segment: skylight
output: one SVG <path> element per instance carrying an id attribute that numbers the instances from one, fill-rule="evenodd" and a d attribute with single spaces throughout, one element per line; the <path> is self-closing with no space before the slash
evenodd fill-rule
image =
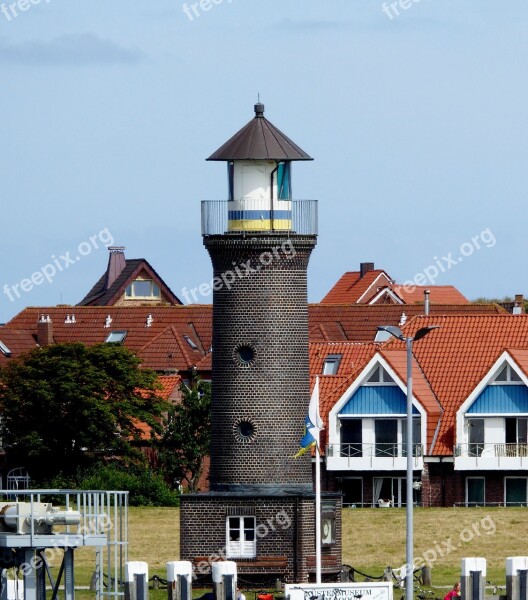
<path id="1" fill-rule="evenodd" d="M 342 354 L 334 354 L 332 355 L 328 355 L 325 360 L 323 366 L 323 375 L 336 375 L 338 371 L 342 356 Z"/>
<path id="2" fill-rule="evenodd" d="M 185 340 L 193 350 L 197 350 L 198 348 L 198 346 L 196 344 L 189 336 L 185 335 L 183 336 Z"/>
<path id="3" fill-rule="evenodd" d="M 119 344 L 123 343 L 125 339 L 127 334 L 127 330 L 123 330 L 121 331 L 112 331 L 107 337 L 105 341 L 105 343 L 114 343 Z"/>
<path id="4" fill-rule="evenodd" d="M 376 333 L 375 337 L 374 342 L 384 342 L 391 338 L 391 334 L 387 331 L 383 330 L 378 330 Z"/>
<path id="5" fill-rule="evenodd" d="M 0 342 L 0 351 L 6 356 L 11 356 L 12 353 L 10 349 L 1 341 Z"/>

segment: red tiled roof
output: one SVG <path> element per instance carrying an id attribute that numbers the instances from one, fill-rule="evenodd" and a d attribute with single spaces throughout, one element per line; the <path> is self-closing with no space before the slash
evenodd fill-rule
<path id="1" fill-rule="evenodd" d="M 337 304 L 310 304 L 309 312 L 310 341 L 350 341 L 367 343 L 374 341 L 378 325 L 398 325 L 403 313 L 409 318 L 423 313 L 424 307 L 416 304 L 408 305 L 383 304 L 377 305 Z M 432 304 L 430 308 L 430 315 L 444 315 L 507 314 L 505 310 L 495 304 L 468 304 L 436 305 Z"/>
<path id="2" fill-rule="evenodd" d="M 349 342 L 311 342 L 309 350 L 310 354 L 310 372 L 311 376 L 322 375 L 324 362 L 328 355 L 342 355 L 337 374 L 325 376 L 330 381 L 337 376 L 344 376 L 349 377 L 351 373 L 355 372 L 358 367 L 366 363 L 374 354 L 379 346 L 373 343 L 368 344 Z"/>
<path id="3" fill-rule="evenodd" d="M 37 323 L 41 315 L 49 315 L 52 322 L 54 341 L 58 343 L 78 341 L 91 345 L 104 342 L 111 331 L 127 331 L 124 345 L 137 354 L 144 362 L 145 366 L 159 370 L 175 369 L 180 370 L 187 370 L 201 361 L 211 346 L 212 332 L 212 307 L 208 305 L 199 305 L 181 306 L 143 307 L 113 306 L 109 307 L 71 307 L 27 308 L 16 316 L 4 327 L 0 329 L 0 340 L 8 331 L 17 330 L 25 331 L 33 340 L 33 346 L 36 346 Z M 187 336 L 196 344 L 197 349 L 192 348 L 183 336 Z M 67 316 L 75 316 L 75 323 L 67 323 Z M 104 327 L 108 315 L 112 320 L 110 327 Z M 151 326 L 146 326 L 149 314 L 152 318 Z"/>
<path id="4" fill-rule="evenodd" d="M 424 292 L 429 289 L 430 293 L 429 300 L 431 304 L 469 304 L 469 300 L 458 290 L 453 286 L 448 285 L 442 286 L 412 286 L 394 285 L 390 288 L 400 297 L 401 297 L 405 304 L 424 303 Z"/>
<path id="5" fill-rule="evenodd" d="M 343 275 L 321 301 L 321 304 L 338 304 L 342 303 L 353 304 L 370 304 L 383 290 L 387 294 L 391 291 L 405 304 L 423 303 L 425 290 L 430 290 L 430 302 L 437 304 L 466 304 L 470 302 L 453 286 L 407 286 L 396 284 L 384 270 L 370 270 L 362 278 L 360 272 L 348 272 Z"/>
<path id="6" fill-rule="evenodd" d="M 0 341 L 8 348 L 12 355 L 6 356 L 0 349 L 0 367 L 8 364 L 12 357 L 16 357 L 31 350 L 36 344 L 35 339 L 31 332 L 23 329 L 20 330 L 3 327 L 0 330 Z"/>
<path id="7" fill-rule="evenodd" d="M 441 426 L 434 454 L 452 455 L 456 412 L 486 374 L 503 351 L 509 348 L 516 349 L 510 352 L 515 359 L 525 361 L 528 345 L 528 315 L 507 315 L 424 316 L 416 317 L 410 321 L 404 329 L 404 334 L 413 336 L 419 328 L 432 325 L 439 325 L 440 329 L 433 331 L 423 339 L 413 344 L 413 352 L 433 391 L 444 409 Z M 395 340 L 387 343 L 386 348 L 394 348 L 403 347 L 402 342 Z"/>
<path id="8" fill-rule="evenodd" d="M 373 291 L 375 291 L 377 287 L 381 287 L 393 283 L 392 280 L 385 271 L 375 269 L 367 272 L 362 278 L 360 272 L 346 272 L 326 295 L 321 301 L 321 303 L 329 304 L 342 303 L 359 303 L 361 299 L 368 291 L 371 286 L 374 286 Z"/>

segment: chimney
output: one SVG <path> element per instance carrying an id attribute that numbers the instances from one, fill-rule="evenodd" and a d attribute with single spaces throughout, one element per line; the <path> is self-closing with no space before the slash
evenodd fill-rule
<path id="1" fill-rule="evenodd" d="M 523 314 L 525 313 L 524 304 L 524 298 L 523 294 L 516 294 L 513 309 L 513 314 Z"/>
<path id="2" fill-rule="evenodd" d="M 368 272 L 374 270 L 374 263 L 372 262 L 367 262 L 363 263 L 360 263 L 360 277 L 362 278 Z"/>
<path id="3" fill-rule="evenodd" d="M 122 272 L 126 265 L 125 255 L 124 253 L 125 247 L 111 246 L 109 248 L 109 258 L 105 282 L 105 289 L 109 289 Z"/>
<path id="4" fill-rule="evenodd" d="M 51 345 L 54 343 L 53 334 L 53 325 L 51 319 L 49 315 L 41 315 L 37 324 L 37 342 L 39 346 L 43 347 Z"/>
<path id="5" fill-rule="evenodd" d="M 424 312 L 425 316 L 428 316 L 430 311 L 430 291 L 431 290 L 428 289 L 424 290 Z"/>

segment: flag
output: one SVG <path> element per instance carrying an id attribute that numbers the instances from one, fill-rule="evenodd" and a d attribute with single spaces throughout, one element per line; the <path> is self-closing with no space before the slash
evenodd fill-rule
<path id="1" fill-rule="evenodd" d="M 319 406 L 319 377 L 316 377 L 316 381 L 310 401 L 308 415 L 305 419 L 305 425 L 304 434 L 300 442 L 300 448 L 294 458 L 298 458 L 319 443 L 319 434 L 323 427 L 323 422 L 320 415 Z"/>

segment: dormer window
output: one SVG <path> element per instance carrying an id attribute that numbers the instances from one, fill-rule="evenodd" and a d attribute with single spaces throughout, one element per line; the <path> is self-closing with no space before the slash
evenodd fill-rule
<path id="1" fill-rule="evenodd" d="M 323 370 L 322 375 L 335 375 L 337 374 L 342 357 L 342 354 L 332 354 L 327 356 L 324 362 L 323 366 Z"/>
<path id="2" fill-rule="evenodd" d="M 396 385 L 396 383 L 385 369 L 380 365 L 378 365 L 368 379 L 364 385 L 377 385 L 375 386 L 384 385 Z"/>
<path id="3" fill-rule="evenodd" d="M 1 341 L 0 342 L 0 352 L 6 356 L 10 357 L 12 353 L 10 349 Z"/>
<path id="4" fill-rule="evenodd" d="M 499 372 L 496 376 L 490 383 L 492 385 L 522 385 L 523 383 L 520 377 L 517 372 L 513 369 L 509 363 L 506 363 Z"/>
<path id="5" fill-rule="evenodd" d="M 127 333 L 126 329 L 122 331 L 112 331 L 107 337 L 105 341 L 105 343 L 107 343 L 122 344 L 126 337 Z"/>
<path id="6" fill-rule="evenodd" d="M 159 298 L 161 294 L 159 286 L 152 280 L 148 279 L 136 279 L 128 286 L 127 286 L 125 294 L 127 298 Z"/>

